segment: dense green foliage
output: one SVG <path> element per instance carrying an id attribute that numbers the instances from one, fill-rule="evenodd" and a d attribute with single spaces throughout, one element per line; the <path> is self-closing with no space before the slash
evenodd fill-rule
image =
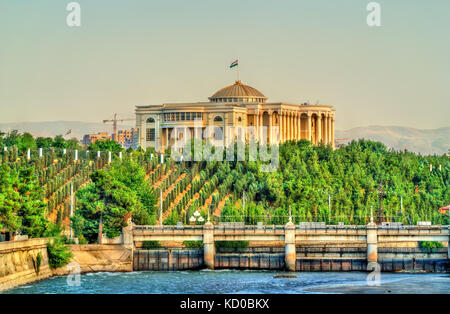
<path id="1" fill-rule="evenodd" d="M 101 217 L 103 224 L 103 233 L 109 238 L 113 238 L 120 235 L 123 227 L 127 225 L 125 218 L 128 213 L 131 213 L 133 222 L 137 224 L 155 224 L 155 210 L 154 206 L 155 202 L 154 194 L 145 180 L 145 173 L 142 167 L 135 162 L 130 160 L 112 162 L 111 166 L 103 169 L 97 170 L 91 175 L 91 183 L 77 192 L 77 209 L 71 220 L 76 236 L 83 236 L 88 242 L 92 243 L 97 240 L 100 221 Z"/>
<path id="2" fill-rule="evenodd" d="M 99 140 L 92 143 L 94 144 L 89 145 L 88 149 L 92 151 L 105 151 L 118 152 L 123 151 L 123 149 L 121 145 L 116 142 L 112 140 Z"/>
<path id="3" fill-rule="evenodd" d="M 290 142 L 280 145 L 279 165 L 274 172 L 261 172 L 261 162 L 208 161 L 196 162 L 177 162 L 165 156 L 163 165 L 153 150 L 124 151 L 120 160 L 118 151 L 112 154 L 112 163 L 108 164 L 105 150 L 114 149 L 107 141 L 101 141 L 89 151 L 79 151 L 76 161 L 72 145 L 61 137 L 33 139 L 30 134 L 0 133 L 0 145 L 8 145 L 8 151 L 0 150 L 0 231 L 18 232 L 33 237 L 42 236 L 47 228 L 49 218 L 58 223 L 67 222 L 70 214 L 70 185 L 76 193 L 72 225 L 80 241 L 96 242 L 100 217 L 103 221 L 103 232 L 109 237 L 118 236 L 130 213 L 134 223 L 140 225 L 155 224 L 159 218 L 159 193 L 163 194 L 162 211 L 164 224 L 174 225 L 180 222 L 187 224 L 195 211 L 200 211 L 204 224 L 209 216 L 212 221 L 239 221 L 248 224 L 285 224 L 291 211 L 295 223 L 306 221 L 322 221 L 328 223 L 365 224 L 370 220 L 371 207 L 376 221 L 399 221 L 409 225 L 424 220 L 437 224 L 448 224 L 448 218 L 438 213 L 437 209 L 450 203 L 449 175 L 450 171 L 449 159 L 445 156 L 423 156 L 404 151 L 399 152 L 388 150 L 382 143 L 360 140 L 336 150 L 323 146 L 313 146 L 308 141 Z M 39 158 L 38 147 L 44 147 L 43 155 Z M 27 148 L 31 148 L 31 159 L 26 158 Z M 102 149 L 101 157 L 97 157 L 96 149 Z M 242 206 L 245 190 L 245 210 Z M 400 204 L 401 196 L 403 200 L 403 211 Z"/>
<path id="4" fill-rule="evenodd" d="M 24 153 L 27 149 L 46 148 L 51 148 L 82 149 L 77 139 L 73 138 L 68 140 L 64 139 L 62 135 L 58 135 L 54 138 L 46 137 L 47 138 L 42 137 L 34 138 L 31 134 L 27 133 L 20 134 L 17 130 L 13 130 L 12 132 L 6 133 L 0 131 L 0 147 L 10 147 L 14 146 L 18 147 L 20 153 Z"/>
<path id="5" fill-rule="evenodd" d="M 43 190 L 38 181 L 33 168 L 24 166 L 17 169 L 6 164 L 0 165 L 0 229 L 6 229 L 10 232 L 16 232 L 33 237 L 41 237 L 47 227 L 47 222 L 44 216 L 45 212 L 46 206 L 42 199 Z"/>
<path id="6" fill-rule="evenodd" d="M 222 212 L 223 218 L 230 221 L 242 221 L 244 216 L 247 223 L 262 221 L 269 223 L 277 223 L 286 222 L 290 207 L 296 221 L 322 221 L 329 223 L 366 224 L 369 220 L 371 206 L 375 215 L 379 220 L 398 221 L 405 223 L 415 223 L 421 220 L 430 220 L 436 224 L 448 224 L 447 218 L 437 212 L 437 208 L 450 203 L 450 191 L 449 182 L 450 166 L 448 156 L 421 156 L 413 153 L 389 151 L 383 144 L 364 140 L 354 141 L 347 146 L 333 151 L 330 147 L 320 146 L 313 146 L 308 142 L 303 140 L 298 142 L 289 142 L 280 146 L 280 164 L 276 172 L 262 173 L 257 162 L 221 164 L 218 170 L 219 182 L 225 182 L 231 174 L 234 195 L 242 198 L 242 190 L 246 190 L 246 206 L 244 215 L 242 211 L 242 204 L 235 198 L 226 204 Z M 400 205 L 400 196 L 403 196 L 403 214 Z M 381 186 L 386 193 L 377 193 Z M 329 194 L 331 203 L 329 208 L 328 199 Z"/>

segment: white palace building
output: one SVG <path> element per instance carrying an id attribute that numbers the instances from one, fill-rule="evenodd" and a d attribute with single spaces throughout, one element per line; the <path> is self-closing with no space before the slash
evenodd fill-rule
<path id="1" fill-rule="evenodd" d="M 136 126 L 139 131 L 139 145 L 144 149 L 151 147 L 160 152 L 173 145 L 176 141 L 174 129 L 184 129 L 194 137 L 194 127 L 205 129 L 210 125 L 223 130 L 243 127 L 246 131 L 247 127 L 253 127 L 259 142 L 266 136 L 269 143 L 276 140 L 281 142 L 305 139 L 316 145 L 321 142 L 334 148 L 335 118 L 335 110 L 332 106 L 326 105 L 294 104 L 279 102 L 267 102 L 267 97 L 255 88 L 243 84 L 240 80 L 219 90 L 211 96 L 207 102 L 184 103 L 170 103 L 155 105 L 136 106 Z M 230 143 L 229 135 L 226 130 L 222 139 L 225 144 Z M 249 140 L 249 133 L 246 133 L 246 140 Z M 262 132 L 264 126 L 269 131 Z"/>

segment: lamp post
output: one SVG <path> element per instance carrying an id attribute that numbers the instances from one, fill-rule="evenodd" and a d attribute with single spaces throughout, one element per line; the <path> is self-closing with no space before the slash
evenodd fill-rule
<path id="1" fill-rule="evenodd" d="M 160 186 L 156 187 L 160 190 L 160 210 L 159 221 L 159 225 L 162 226 L 162 201 L 163 203 L 162 196 L 162 188 Z"/>
<path id="2" fill-rule="evenodd" d="M 195 223 L 197 221 L 201 223 L 202 222 L 204 222 L 204 219 L 198 211 L 196 210 L 193 214 L 189 219 L 190 223 Z"/>
<path id="3" fill-rule="evenodd" d="M 403 198 L 402 194 L 401 194 L 397 192 L 391 191 L 385 192 L 388 194 L 394 194 L 400 196 L 400 204 L 401 214 L 403 217 L 404 212 L 403 214 Z"/>
<path id="4" fill-rule="evenodd" d="M 332 193 L 327 190 L 323 191 L 325 190 L 321 190 L 319 189 L 320 192 L 324 192 L 328 194 L 328 207 L 330 215 L 331 215 L 331 196 L 335 194 L 335 193 L 336 192 Z"/>
<path id="5" fill-rule="evenodd" d="M 243 199 L 243 220 L 245 223 L 245 190 L 243 190 L 243 197 L 242 195 Z"/>

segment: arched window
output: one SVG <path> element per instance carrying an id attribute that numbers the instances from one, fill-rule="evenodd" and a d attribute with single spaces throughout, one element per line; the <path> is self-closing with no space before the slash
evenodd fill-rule
<path id="1" fill-rule="evenodd" d="M 155 123 L 155 119 L 151 117 L 149 117 L 146 122 L 149 123 Z"/>
<path id="2" fill-rule="evenodd" d="M 241 122 L 242 120 L 242 118 L 240 117 L 238 117 L 238 122 Z"/>
<path id="3" fill-rule="evenodd" d="M 214 119 L 214 122 L 218 122 L 223 121 L 222 117 L 218 116 L 217 115 Z"/>

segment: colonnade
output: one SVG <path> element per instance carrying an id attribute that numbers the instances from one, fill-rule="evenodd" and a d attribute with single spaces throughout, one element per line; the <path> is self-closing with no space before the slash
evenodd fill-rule
<path id="1" fill-rule="evenodd" d="M 334 125 L 335 121 L 334 112 L 307 110 L 309 111 L 297 110 L 259 110 L 255 116 L 255 123 L 259 140 L 265 139 L 262 130 L 263 125 L 267 127 L 267 137 L 270 143 L 276 141 L 277 135 L 280 142 L 284 142 L 294 140 L 306 139 L 316 145 L 320 143 L 334 147 L 335 130 Z M 278 134 L 273 134 L 272 127 L 278 126 Z"/>

